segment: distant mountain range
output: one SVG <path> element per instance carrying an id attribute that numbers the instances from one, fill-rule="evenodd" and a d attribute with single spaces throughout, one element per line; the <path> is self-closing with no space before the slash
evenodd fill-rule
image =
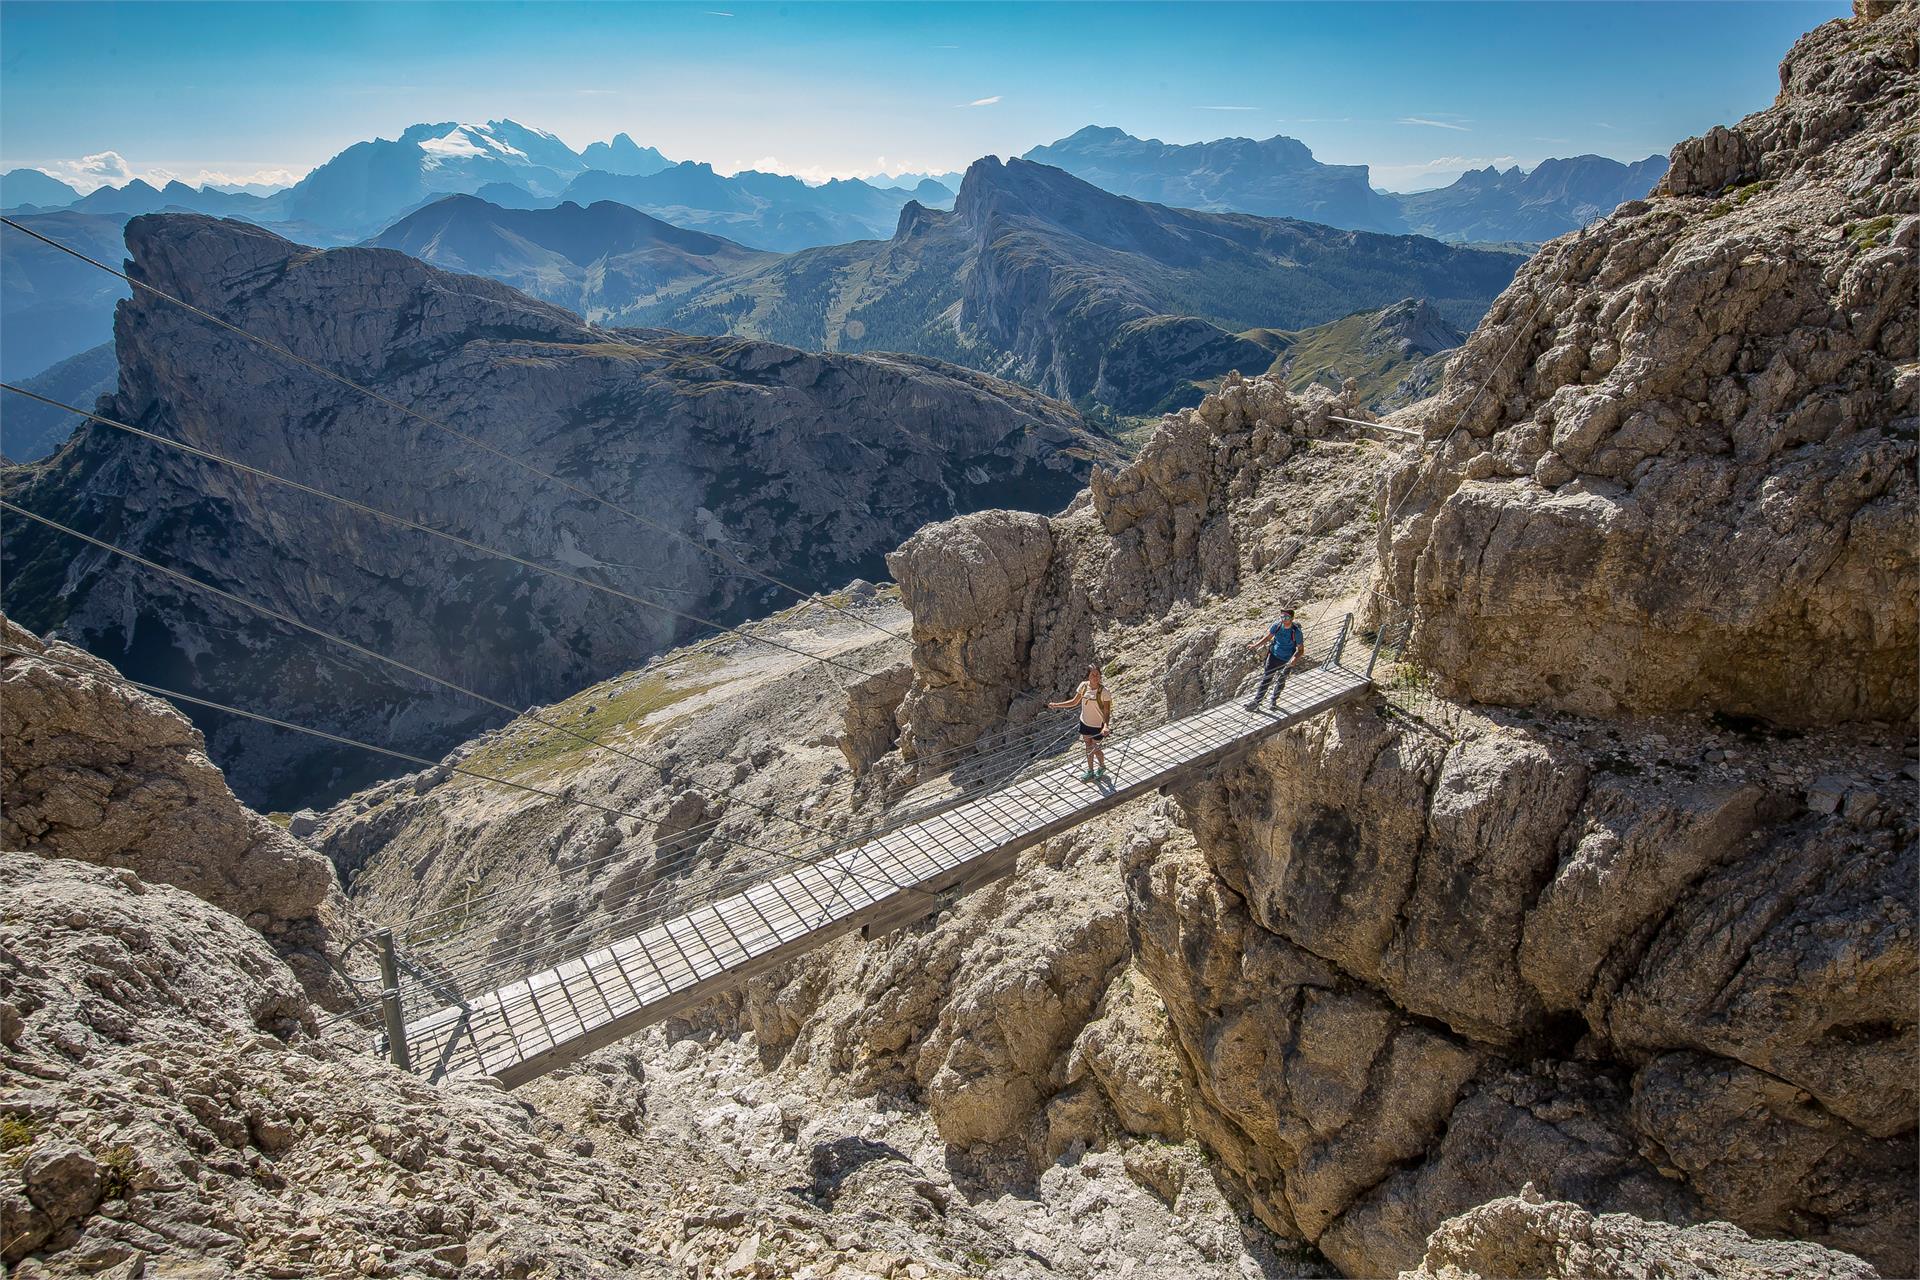
<path id="1" fill-rule="evenodd" d="M 627 133 L 618 133 L 610 142 L 595 142 L 588 145 L 579 155 L 586 169 L 624 175 L 644 176 L 665 169 L 673 163 L 653 147 L 641 147 Z"/>
<path id="2" fill-rule="evenodd" d="M 86 418 L 22 397 L 7 395 L 0 404 L 0 463 L 22 463 L 38 460 L 57 450 Z M 118 366 L 113 344 L 108 341 L 59 362 L 21 383 L 25 388 L 64 403 L 91 410 L 100 395 L 113 393 L 118 383 Z"/>
<path id="3" fill-rule="evenodd" d="M 1595 155 L 1545 160 L 1532 171 L 1487 169 L 1469 172 L 1447 188 L 1405 196 L 1371 188 L 1368 166 L 1321 164 L 1301 141 L 1279 135 L 1263 140 L 1232 138 L 1182 145 L 1137 138 L 1116 128 L 1088 127 L 1053 143 L 1030 150 L 1023 158 L 1053 165 L 1114 193 L 1194 209 L 1302 218 L 1351 229 L 1427 235 L 1451 241 L 1540 242 L 1582 227 L 1627 200 L 1644 197 L 1665 172 L 1666 159 L 1657 155 L 1629 164 Z"/>
<path id="4" fill-rule="evenodd" d="M 1194 401 L 1198 385 L 1231 369 L 1265 369 L 1279 351 L 1274 341 L 1244 331 L 1299 329 L 1414 295 L 1456 325 L 1470 326 L 1511 278 L 1523 256 L 1443 245 L 1433 239 L 1354 232 L 1294 220 L 1179 210 L 1117 196 L 1048 165 L 986 158 L 969 167 L 951 213 L 908 204 L 891 239 L 799 251 L 632 313 L 635 320 L 689 332 L 739 334 L 818 350 L 907 350 L 981 368 L 1084 406 L 1137 415 Z"/>
<path id="5" fill-rule="evenodd" d="M 396 138 L 355 143 L 288 188 L 265 194 L 171 181 L 159 188 L 141 179 L 80 194 L 39 170 L 15 169 L 0 177 L 0 207 L 35 217 L 58 210 L 78 216 L 124 221 L 151 212 L 188 212 L 241 219 L 303 244 L 330 247 L 362 242 L 451 194 L 476 194 L 502 208 L 551 208 L 567 200 L 584 207 L 612 199 L 681 227 L 726 236 L 750 250 L 780 251 L 888 235 L 910 199 L 935 207 L 951 203 L 952 190 L 927 181 L 908 191 L 851 180 L 813 186 L 784 175 L 746 172 L 723 178 L 706 165 L 675 163 L 624 133 L 575 153 L 556 136 L 508 120 L 476 124 L 449 122 L 411 125 Z M 63 299 L 34 286 L 58 272 L 91 270 L 9 232 L 5 237 L 9 276 L 0 321 L 5 327 L 6 377 L 26 377 L 109 339 L 113 292 L 89 281 L 81 294 Z M 88 223 L 82 236 L 91 255 L 116 263 L 122 256 L 117 227 Z M 543 297 L 554 296 L 547 276 L 503 264 L 499 273 Z M 622 295 L 637 278 L 612 280 L 600 294 Z M 561 291 L 568 304 L 593 311 L 594 299 Z"/>
<path id="6" fill-rule="evenodd" d="M 545 210 L 506 209 L 474 196 L 449 196 L 410 215 L 365 243 L 374 247 L 395 249 L 447 270 L 489 276 L 541 299 L 570 308 L 594 323 L 619 323 L 636 309 L 719 276 L 751 269 L 777 258 L 723 238 L 677 227 L 622 204 L 602 200 L 585 208 L 569 201 Z"/>
<path id="7" fill-rule="evenodd" d="M 561 198 L 583 204 L 610 200 L 636 208 L 676 225 L 726 236 L 754 248 L 781 252 L 890 235 L 904 205 L 911 199 L 943 208 L 952 202 L 952 191 L 928 179 L 911 192 L 852 179 L 811 185 L 790 176 L 748 170 L 726 178 L 704 163 L 685 162 L 644 176 L 623 176 L 597 171 L 584 172 L 569 185 Z"/>
<path id="8" fill-rule="evenodd" d="M 1667 158 L 1655 154 L 1629 165 L 1593 154 L 1546 160 L 1527 173 L 1515 166 L 1503 172 L 1491 167 L 1470 171 L 1445 188 L 1396 197 L 1409 226 L 1420 233 L 1457 241 L 1545 241 L 1586 225 L 1629 200 L 1644 198 L 1666 172 Z"/>
<path id="9" fill-rule="evenodd" d="M 1137 199 L 1192 209 L 1297 218 L 1344 228 L 1392 233 L 1408 231 L 1394 197 L 1372 190 L 1365 165 L 1331 165 L 1318 162 L 1303 143 L 1280 135 L 1264 140 L 1230 138 L 1186 145 L 1136 138 L 1118 129 L 1089 126 L 1057 142 L 1026 151 L 1023 159 L 1059 168 L 1108 191 Z"/>
<path id="10" fill-rule="evenodd" d="M 699 280 L 706 262 L 732 275 L 773 268 L 735 253 L 691 249 L 669 270 L 674 251 L 649 247 L 635 273 L 588 284 L 586 263 L 628 254 L 610 228 L 592 259 L 545 241 L 458 250 L 427 248 L 437 235 L 458 237 L 445 209 L 434 234 L 398 224 L 453 194 L 475 194 L 501 209 L 536 210 L 614 202 L 674 226 L 732 241 L 739 252 L 787 253 L 831 246 L 834 261 L 903 260 L 901 249 L 838 248 L 854 241 L 899 242 L 901 229 L 953 204 L 953 188 L 926 174 L 810 185 L 790 176 L 750 171 L 723 177 L 708 164 L 672 161 L 624 133 L 575 153 L 554 135 L 507 120 L 413 124 L 396 138 L 355 143 L 286 190 L 263 193 L 138 180 L 81 195 L 42 172 L 17 168 L 0 177 L 0 205 L 115 219 L 168 211 L 196 212 L 251 221 L 301 243 L 326 247 L 396 234 L 434 261 L 455 261 L 591 315 L 626 317 Z M 1293 138 L 1225 139 L 1180 146 L 1092 126 L 1027 154 L 1115 195 L 1202 212 L 1299 218 L 1343 229 L 1425 235 L 1448 241 L 1535 243 L 1573 229 L 1648 189 L 1665 169 L 1659 156 L 1628 165 L 1593 155 L 1544 162 L 1531 172 L 1478 170 L 1437 191 L 1398 196 L 1370 188 L 1366 166 L 1324 165 Z M 27 376 L 107 340 L 111 314 L 98 287 L 61 301 L 33 289 L 51 268 L 28 264 L 38 249 L 8 244 L 8 262 L 26 273 L 8 284 L 3 313 L 8 376 Z M 1217 335 L 1188 321 L 1231 330 L 1241 309 L 1220 305 L 1157 277 L 1112 283 L 1115 295 L 1136 298 L 1148 315 L 1181 317 L 1180 339 L 1158 324 L 1147 347 L 1164 355 L 1171 340 L 1203 368 L 1226 358 Z M 858 350 L 893 345 L 959 357 L 970 338 L 951 319 L 908 341 L 913 322 L 894 299 L 888 316 L 853 317 L 866 336 L 823 335 L 823 346 Z M 793 337 L 824 321 L 797 299 L 777 323 L 758 313 L 723 319 L 709 307 L 699 319 L 707 328 L 773 329 Z M 1422 291 L 1389 274 L 1359 297 L 1328 297 L 1329 316 Z M 957 301 L 958 285 L 915 267 L 913 289 Z M 801 286 L 753 285 L 749 293 L 840 295 L 822 278 Z M 88 227 L 86 241 L 117 259 L 119 247 L 97 227 Z M 874 302 L 892 291 L 879 280 L 850 286 Z M 1292 322 L 1264 311 L 1246 322 L 1267 328 Z M 1062 373 L 1046 385 L 1084 388 L 1084 379 Z M 1434 304 L 1457 323 L 1469 319 L 1437 298 Z M 974 362 L 997 368 L 991 344 Z M 499 235 L 525 235 L 529 222 Z"/>
<path id="11" fill-rule="evenodd" d="M 0 208 L 11 210 L 21 208 L 59 209 L 69 206 L 80 198 L 79 192 L 38 169 L 17 168 L 0 175 Z"/>
<path id="12" fill-rule="evenodd" d="M 554 135 L 506 119 L 477 125 L 452 122 L 410 125 L 396 140 L 376 139 L 352 145 L 285 190 L 264 194 L 170 182 L 160 189 L 138 178 L 120 187 L 103 186 L 83 197 L 40 171 L 17 169 L 6 175 L 0 207 L 62 208 L 127 217 L 176 210 L 240 218 L 309 244 L 331 246 L 357 242 L 449 194 L 478 194 L 502 207 L 539 208 L 570 200 L 583 206 L 610 199 L 691 229 L 723 234 L 756 248 L 780 251 L 887 235 L 908 199 L 939 207 L 951 203 L 952 190 L 927 179 L 907 188 L 840 179 L 815 186 L 785 175 L 746 171 L 724 178 L 706 164 L 673 162 L 623 133 L 575 153 Z"/>

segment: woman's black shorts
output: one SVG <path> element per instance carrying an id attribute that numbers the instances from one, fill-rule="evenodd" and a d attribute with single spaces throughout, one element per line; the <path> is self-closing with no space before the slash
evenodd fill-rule
<path id="1" fill-rule="evenodd" d="M 1091 726 L 1083 722 L 1079 726 L 1079 731 L 1081 735 L 1097 739 L 1106 736 L 1104 727 Z"/>

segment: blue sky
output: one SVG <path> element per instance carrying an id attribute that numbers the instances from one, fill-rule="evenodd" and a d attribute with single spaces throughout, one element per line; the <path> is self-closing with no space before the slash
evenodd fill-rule
<path id="1" fill-rule="evenodd" d="M 1094 122 L 1172 141 L 1282 133 L 1304 140 L 1322 161 L 1372 164 L 1375 185 L 1404 190 L 1441 184 L 1465 167 L 1590 152 L 1635 159 L 1771 103 L 1779 59 L 1799 33 L 1850 9 L 1844 2 L 1700 3 L 994 4 L 614 3 L 107 4 L 7 2 L 0 6 L 0 167 L 39 166 L 90 183 L 129 176 L 289 180 L 361 138 L 394 136 L 411 122 L 509 117 L 554 132 L 576 148 L 621 130 L 675 158 L 823 176 L 960 168 L 980 154 L 1015 154 Z"/>

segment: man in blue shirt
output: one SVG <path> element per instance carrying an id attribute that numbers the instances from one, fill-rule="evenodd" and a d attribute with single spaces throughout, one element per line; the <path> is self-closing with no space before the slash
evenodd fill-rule
<path id="1" fill-rule="evenodd" d="M 1302 628 L 1295 622 L 1292 609 L 1282 609 L 1279 621 L 1270 627 L 1267 635 L 1256 640 L 1250 647 L 1267 649 L 1267 656 L 1264 672 L 1253 699 L 1247 704 L 1249 709 L 1257 709 L 1277 674 L 1278 682 L 1273 688 L 1271 706 L 1278 707 L 1289 673 L 1304 657 L 1304 638 Z"/>

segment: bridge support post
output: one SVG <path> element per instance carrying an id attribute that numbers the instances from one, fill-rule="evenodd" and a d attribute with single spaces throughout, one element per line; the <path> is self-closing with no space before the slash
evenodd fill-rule
<path id="1" fill-rule="evenodd" d="M 383 927 L 375 934 L 378 950 L 381 975 L 381 1004 L 385 1025 L 390 1060 L 403 1070 L 412 1071 L 399 990 L 398 966 L 392 931 Z"/>
<path id="2" fill-rule="evenodd" d="M 1374 670 L 1393 620 L 1391 613 L 1379 622 L 1374 635 L 1372 649 L 1365 673 L 1366 679 L 1371 680 Z"/>
<path id="3" fill-rule="evenodd" d="M 1352 622 L 1352 615 L 1350 612 L 1344 616 L 1331 653 L 1330 661 L 1333 666 L 1341 666 L 1344 648 Z"/>

